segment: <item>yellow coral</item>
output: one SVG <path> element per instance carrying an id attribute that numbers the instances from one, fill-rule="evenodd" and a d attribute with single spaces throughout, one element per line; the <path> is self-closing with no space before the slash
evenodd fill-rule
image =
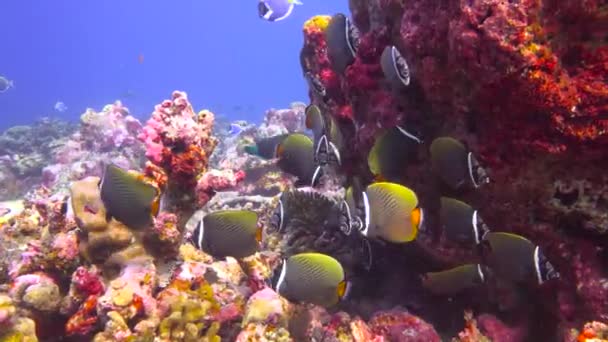
<path id="1" fill-rule="evenodd" d="M 35 325 L 34 321 L 28 318 L 18 318 L 14 326 L 3 335 L 0 335 L 0 342 L 38 342 L 35 330 Z"/>
<path id="2" fill-rule="evenodd" d="M 315 30 L 313 29 L 324 31 L 327 27 L 328 26 L 331 19 L 331 16 L 327 15 L 316 15 L 309 19 L 305 22 L 303 27 L 305 31 L 311 30 Z"/>
<path id="3" fill-rule="evenodd" d="M 185 262 L 197 262 L 210 263 L 214 260 L 211 256 L 197 249 L 191 244 L 182 244 L 179 248 L 179 258 Z"/>
<path id="4" fill-rule="evenodd" d="M 207 341 L 212 342 L 219 341 L 217 334 L 219 327 L 218 323 L 209 324 L 208 319 L 209 313 L 220 309 L 213 299 L 213 292 L 211 286 L 205 283 L 195 290 L 187 289 L 169 299 L 171 309 L 170 314 L 161 321 L 159 328 L 159 332 L 160 336 L 163 341 Z"/>

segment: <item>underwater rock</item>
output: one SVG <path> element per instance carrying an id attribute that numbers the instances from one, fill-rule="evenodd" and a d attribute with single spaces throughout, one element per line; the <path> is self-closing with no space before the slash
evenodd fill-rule
<path id="1" fill-rule="evenodd" d="M 140 144 L 136 138 L 142 129 L 142 124 L 135 118 L 129 114 L 129 110 L 120 101 L 116 101 L 115 103 L 107 105 L 99 112 L 89 107 L 80 117 L 80 136 L 83 140 L 86 150 L 102 151 L 122 149 Z"/>
<path id="2" fill-rule="evenodd" d="M 257 133 L 260 138 L 269 137 L 286 133 L 300 132 L 305 130 L 305 111 L 306 105 L 304 104 L 294 103 L 287 109 L 270 109 L 266 111 L 263 122 L 257 129 Z"/>
<path id="3" fill-rule="evenodd" d="M 289 322 L 289 317 L 291 308 L 289 302 L 280 296 L 270 288 L 265 288 L 253 294 L 248 300 L 242 322 L 242 326 L 244 327 L 250 324 L 261 324 L 277 328 L 281 327 L 286 328 Z"/>
<path id="4" fill-rule="evenodd" d="M 229 169 L 218 170 L 216 169 L 210 169 L 201 176 L 196 186 L 196 195 L 198 206 L 202 207 L 209 202 L 209 201 L 216 192 L 221 191 L 225 191 L 235 187 L 245 178 L 246 173 L 243 171 L 239 171 L 235 172 Z"/>
<path id="5" fill-rule="evenodd" d="M 401 342 L 414 341 L 441 341 L 441 339 L 433 327 L 433 326 L 421 319 L 405 311 L 392 310 L 390 311 L 376 313 L 369 321 L 369 325 L 372 331 L 377 334 L 383 336 L 388 340 Z"/>
<path id="6" fill-rule="evenodd" d="M 208 157 L 212 154 L 217 142 L 216 138 L 212 136 L 211 132 L 214 120 L 214 113 L 204 110 L 196 114 L 185 92 L 174 91 L 170 100 L 165 100 L 160 104 L 156 105 L 154 111 L 138 137 L 146 146 L 146 155 L 153 164 L 161 168 L 176 184 L 186 189 L 195 185 L 197 175 L 206 170 Z"/>
<path id="7" fill-rule="evenodd" d="M 18 302 L 22 302 L 27 307 L 47 314 L 52 313 L 58 310 L 61 299 L 58 286 L 54 280 L 48 276 L 42 273 L 35 273 L 18 276 L 13 282 L 11 292 L 11 297 Z"/>

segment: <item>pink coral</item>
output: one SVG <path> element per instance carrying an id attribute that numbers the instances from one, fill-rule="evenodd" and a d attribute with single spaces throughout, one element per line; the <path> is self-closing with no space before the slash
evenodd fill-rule
<path id="1" fill-rule="evenodd" d="M 204 173 L 197 183 L 196 190 L 198 205 L 201 206 L 205 205 L 216 192 L 226 190 L 234 187 L 245 178 L 245 171 L 235 171 L 227 169 L 223 170 L 212 169 Z"/>
<path id="2" fill-rule="evenodd" d="M 526 337 L 526 326 L 521 326 L 511 327 L 507 325 L 494 316 L 487 314 L 483 314 L 477 317 L 478 326 L 483 333 L 493 341 L 524 341 Z"/>
<path id="3" fill-rule="evenodd" d="M 171 100 L 166 100 L 157 106 L 138 137 L 146 146 L 146 155 L 152 163 L 160 167 L 168 174 L 170 179 L 174 179 L 177 183 L 186 188 L 195 184 L 197 175 L 205 170 L 208 158 L 218 142 L 210 135 L 214 119 L 213 113 L 206 111 L 196 114 L 189 101 L 186 92 L 174 91 Z"/>
<path id="4" fill-rule="evenodd" d="M 97 305 L 97 310 L 98 314 L 113 311 L 118 311 L 127 321 L 139 315 L 143 315 L 143 318 L 156 317 L 158 308 L 157 303 L 152 294 L 154 285 L 153 279 L 156 277 L 156 269 L 153 263 L 133 261 L 123 267 L 121 274 L 115 279 L 111 281 L 105 293 L 99 299 Z"/>
<path id="5" fill-rule="evenodd" d="M 72 284 L 74 287 L 75 295 L 82 296 L 86 297 L 90 295 L 97 295 L 104 291 L 105 286 L 103 284 L 100 275 L 100 271 L 94 267 L 90 269 L 81 266 L 72 274 Z"/>
<path id="6" fill-rule="evenodd" d="M 141 123 L 135 118 L 129 115 L 129 110 L 118 101 L 110 105 L 105 106 L 101 112 L 97 112 L 89 108 L 81 117 L 81 123 L 80 136 L 86 143 L 88 149 L 99 151 L 126 147 L 136 143 L 136 137 L 142 129 Z"/>
<path id="7" fill-rule="evenodd" d="M 374 333 L 384 336 L 387 340 L 399 342 L 426 342 L 441 341 L 441 339 L 435 330 L 431 325 L 420 318 L 405 311 L 393 310 L 391 311 L 379 312 L 374 315 L 368 323 Z"/>

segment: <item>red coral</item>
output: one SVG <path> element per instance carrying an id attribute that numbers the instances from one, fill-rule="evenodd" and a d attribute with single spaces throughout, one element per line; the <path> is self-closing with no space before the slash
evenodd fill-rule
<path id="1" fill-rule="evenodd" d="M 76 293 L 84 297 L 88 297 L 92 295 L 99 295 L 103 292 L 105 288 L 100 277 L 100 273 L 94 270 L 92 271 L 81 265 L 72 275 L 72 283 L 75 287 Z"/>
<path id="2" fill-rule="evenodd" d="M 485 336 L 489 337 L 493 341 L 521 341 L 525 340 L 525 333 L 526 329 L 522 327 L 510 327 L 505 324 L 493 315 L 485 314 L 481 314 L 477 319 L 478 324 L 480 328 L 483 332 Z"/>
<path id="3" fill-rule="evenodd" d="M 95 295 L 90 295 L 87 299 L 81 308 L 77 313 L 70 317 L 65 327 L 67 335 L 86 335 L 91 332 L 94 328 L 97 322 L 98 318 L 96 314 L 97 296 Z"/>
<path id="4" fill-rule="evenodd" d="M 416 316 L 404 311 L 393 310 L 384 312 L 376 313 L 368 323 L 373 333 L 386 337 L 387 340 L 401 342 L 428 342 L 441 341 L 441 339 L 433 327 L 433 326 Z"/>
<path id="5" fill-rule="evenodd" d="M 185 92 L 174 91 L 172 95 L 172 99 L 164 101 L 155 107 L 155 110 L 138 138 L 146 144 L 146 155 L 152 163 L 162 169 L 173 182 L 185 189 L 192 189 L 196 183 L 197 176 L 205 171 L 208 161 L 208 157 L 213 151 L 217 143 L 216 139 L 210 135 L 214 119 L 213 114 L 205 111 L 196 116 Z"/>

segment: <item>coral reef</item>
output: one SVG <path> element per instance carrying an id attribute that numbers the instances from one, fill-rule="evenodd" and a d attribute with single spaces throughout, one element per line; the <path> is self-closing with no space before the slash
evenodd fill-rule
<path id="1" fill-rule="evenodd" d="M 500 292 L 458 304 L 454 314 L 433 314 L 433 299 L 398 299 L 399 303 L 420 308 L 437 325 L 451 325 L 446 317 L 462 314 L 462 308 L 473 307 L 489 314 L 480 316 L 479 325 L 495 332 L 486 334 L 494 339 L 507 334 L 515 341 L 541 334 L 519 322 L 510 327 L 498 322 L 520 310 L 524 302 L 530 305 L 523 315 L 533 314 L 558 336 L 590 319 L 607 320 L 605 283 L 607 275 L 603 267 L 605 242 L 602 236 L 608 223 L 605 211 L 604 177 L 608 94 L 605 80 L 607 47 L 602 37 L 606 31 L 600 23 L 605 17 L 605 10 L 600 3 L 472 1 L 413 1 L 351 0 L 352 22 L 360 33 L 351 37 L 356 44 L 354 57 L 342 73 L 334 67 L 328 52 L 326 31 L 329 17 L 315 16 L 303 25 L 304 45 L 301 52 L 302 69 L 308 81 L 314 77 L 324 88 L 325 94 L 310 86 L 310 100 L 336 119 L 350 147 L 344 151 L 342 172 L 370 179 L 369 171 L 364 167 L 371 144 L 380 132 L 397 124 L 422 137 L 420 158 L 403 172 L 409 186 L 418 194 L 428 222 L 427 230 L 408 254 L 419 260 L 413 271 L 442 269 L 477 259 L 469 251 L 449 245 L 439 237 L 441 233 L 435 219 L 438 194 L 459 196 L 479 210 L 491 229 L 514 232 L 528 237 L 539 244 L 563 275 L 559 282 L 524 293 L 508 286 Z M 491 185 L 479 191 L 453 193 L 435 182 L 424 152 L 434 137 L 449 135 L 464 141 L 490 169 Z M 411 83 L 401 89 L 394 89 L 385 77 L 381 65 L 381 53 L 389 45 L 395 46 L 407 63 Z M 398 252 L 383 248 L 377 260 L 392 259 L 398 269 Z M 494 309 L 500 318 L 489 319 Z"/>
<path id="2" fill-rule="evenodd" d="M 89 107 L 82 115 L 78 126 L 57 120 L 43 119 L 31 126 L 18 126 L 8 129 L 0 139 L 0 181 L 1 186 L 0 199 L 13 199 L 35 189 L 40 183 L 54 191 L 67 191 L 66 186 L 70 181 L 80 179 L 87 176 L 101 176 L 104 165 L 110 161 L 125 168 L 140 168 L 143 162 L 143 147 L 135 137 L 141 130 L 141 123 L 130 114 L 127 108 L 118 101 L 105 106 L 99 113 Z"/>
<path id="3" fill-rule="evenodd" d="M 0 197 L 17 201 L 0 202 L 0 341 L 50 341 L 59 336 L 74 340 L 109 341 L 444 341 L 595 341 L 607 339 L 608 297 L 606 262 L 606 233 L 608 229 L 605 160 L 608 99 L 605 29 L 606 7 L 598 2 L 555 1 L 533 2 L 487 0 L 449 1 L 350 0 L 351 16 L 315 16 L 303 24 L 304 43 L 299 60 L 310 87 L 310 102 L 319 106 L 344 137 L 345 145 L 335 179 L 317 189 L 302 188 L 290 193 L 294 179 L 278 170 L 275 162 L 247 154 L 242 147 L 264 137 L 305 130 L 305 103 L 292 103 L 288 109 L 268 109 L 260 126 L 239 122 L 243 130 L 236 134 L 215 126 L 215 115 L 206 109 L 196 113 L 185 92 L 177 91 L 156 106 L 144 126 L 119 102 L 83 114 L 78 128 L 54 121 L 11 129 L 0 136 Z M 417 193 L 425 221 L 415 242 L 401 245 L 367 239 L 342 231 L 342 180 L 374 181 L 367 167 L 367 154 L 378 135 L 397 124 L 422 139 L 416 158 L 402 171 L 408 186 Z M 476 250 L 449 242 L 439 221 L 439 196 L 455 196 L 477 209 L 490 230 L 519 233 L 537 244 L 562 276 L 542 284 L 512 284 L 490 272 L 485 283 L 474 291 L 449 297 L 430 294 L 422 285 L 420 274 L 483 261 Z M 306 250 L 329 254 L 339 260 L 350 285 L 348 295 L 336 307 L 328 309 L 305 303 L 291 303 L 268 286 L 281 259 Z M 244 259 L 214 258 L 189 244 L 194 227 L 204 214 L 220 209 L 256 210 L 263 228 L 262 251 Z M 149 227 L 137 230 L 122 223 L 108 213 L 98 189 L 103 168 L 110 161 L 160 190 L 162 202 Z M 433 138 L 448 135 L 461 140 L 489 170 L 491 183 L 474 191 L 448 189 L 435 178 L 427 150 Z M 394 46 L 407 63 L 409 81 L 398 89 L 386 74 L 382 60 L 386 46 Z M 331 22 L 336 23 L 350 54 L 336 62 Z M 280 232 L 273 228 L 277 207 L 292 205 L 296 208 Z"/>
<path id="4" fill-rule="evenodd" d="M 172 179 L 176 182 L 176 186 L 186 188 L 194 186 L 198 175 L 205 171 L 208 159 L 217 144 L 216 140 L 211 134 L 214 116 L 210 111 L 202 111 L 196 114 L 188 100 L 186 93 L 177 91 L 172 94 L 172 98 L 163 102 L 155 107 L 155 109 L 138 138 L 146 144 L 146 155 L 154 165 L 159 167 Z"/>

